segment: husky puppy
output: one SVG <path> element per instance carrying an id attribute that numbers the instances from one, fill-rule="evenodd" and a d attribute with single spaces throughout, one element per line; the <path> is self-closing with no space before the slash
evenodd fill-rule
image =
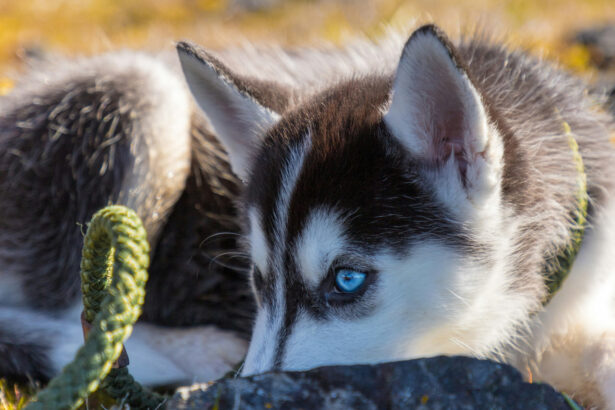
<path id="1" fill-rule="evenodd" d="M 130 371 L 140 381 L 149 385 L 207 381 L 220 377 L 241 361 L 245 354 L 252 325 L 254 305 L 246 274 L 248 265 L 235 243 L 239 232 L 234 204 L 241 186 L 228 164 L 227 156 L 203 114 L 196 108 L 182 75 L 175 51 L 152 55 L 125 50 L 87 58 L 68 59 L 50 55 L 37 57 L 9 95 L 0 97 L 0 377 L 45 380 L 57 373 L 72 357 L 83 341 L 80 324 L 79 265 L 85 225 L 96 210 L 110 203 L 124 204 L 136 210 L 146 225 L 152 250 L 150 272 L 143 315 L 126 345 L 131 362 Z M 258 48 L 250 46 L 220 51 L 219 57 L 258 85 L 274 78 L 285 87 L 271 88 L 269 105 L 282 112 L 287 103 L 313 94 L 346 73 L 371 71 L 387 49 L 391 65 L 399 50 L 399 39 L 393 35 L 379 44 L 361 40 L 342 49 L 326 48 L 286 51 L 276 47 Z"/>
<path id="2" fill-rule="evenodd" d="M 535 379 L 548 382 L 587 404 L 615 408 L 615 230 L 613 118 L 602 109 L 602 101 L 587 93 L 585 85 L 548 64 L 480 38 L 465 39 L 454 45 L 440 29 L 430 24 L 415 31 L 403 47 L 396 65 L 385 51 L 368 72 L 345 73 L 322 91 L 297 97 L 283 84 L 258 80 L 234 71 L 213 55 L 185 42 L 178 45 L 180 60 L 191 91 L 229 155 L 232 169 L 246 184 L 242 202 L 242 223 L 253 266 L 251 280 L 258 307 L 254 330 L 242 374 L 249 375 L 274 369 L 300 370 L 328 364 L 372 363 L 443 354 L 463 354 L 507 361 Z M 589 222 L 573 268 L 555 295 L 549 292 L 551 273 L 560 269 L 554 261 L 571 240 L 576 227 L 570 215 L 579 209 L 579 182 L 582 177 L 569 141 L 572 133 L 584 163 L 589 201 Z"/>

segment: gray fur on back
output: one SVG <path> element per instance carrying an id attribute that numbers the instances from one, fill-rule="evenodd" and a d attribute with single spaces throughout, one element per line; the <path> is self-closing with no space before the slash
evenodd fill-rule
<path id="1" fill-rule="evenodd" d="M 13 92 L 0 100 L 0 265 L 4 274 L 18 275 L 24 278 L 23 286 L 29 305 L 48 309 L 65 307 L 73 303 L 79 289 L 78 272 L 81 239 L 85 226 L 94 211 L 110 203 L 122 203 L 137 209 L 145 224 L 151 241 L 155 241 L 160 225 L 181 192 L 188 172 L 189 149 L 187 136 L 175 136 L 186 141 L 182 144 L 169 143 L 169 150 L 159 144 L 165 140 L 170 129 L 187 129 L 190 118 L 189 101 L 179 80 L 171 83 L 181 89 L 168 94 L 156 80 L 170 78 L 159 63 L 141 54 L 123 53 L 70 62 L 47 63 L 44 72 L 35 72 L 24 78 Z M 176 110 L 182 111 L 181 98 L 185 107 L 177 119 L 177 125 L 169 128 L 157 124 L 157 117 L 169 115 L 165 111 L 180 100 Z"/>

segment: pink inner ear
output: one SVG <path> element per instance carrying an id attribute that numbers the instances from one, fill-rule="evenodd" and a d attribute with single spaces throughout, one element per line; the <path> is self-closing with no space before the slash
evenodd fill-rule
<path id="1" fill-rule="evenodd" d="M 452 159 L 465 185 L 467 173 L 478 152 L 474 152 L 477 141 L 483 141 L 485 136 L 472 134 L 484 130 L 484 124 L 474 122 L 485 120 L 478 94 L 463 67 L 455 59 L 452 46 L 432 31 L 425 29 L 414 33 L 406 45 L 399 64 L 393 88 L 393 100 L 385 119 L 390 128 L 413 153 L 434 167 L 441 168 Z"/>
<path id="2" fill-rule="evenodd" d="M 468 159 L 464 139 L 468 137 L 467 132 L 467 109 L 461 96 L 462 92 L 450 77 L 450 73 L 443 69 L 441 73 L 432 73 L 436 75 L 441 75 L 440 80 L 436 85 L 426 80 L 424 84 L 432 87 L 416 87 L 425 94 L 422 99 L 432 108 L 422 113 L 428 117 L 426 122 L 433 135 L 428 135 L 431 139 L 431 160 L 438 165 L 444 164 L 453 154 L 461 175 L 464 178 L 468 164 Z"/>

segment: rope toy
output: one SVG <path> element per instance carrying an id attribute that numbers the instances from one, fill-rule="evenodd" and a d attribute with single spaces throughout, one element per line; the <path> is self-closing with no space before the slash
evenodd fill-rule
<path id="1" fill-rule="evenodd" d="M 100 387 L 117 400 L 139 409 L 160 408 L 164 400 L 163 396 L 146 390 L 134 380 L 123 365 L 127 364 L 127 356 L 116 363 L 123 350 L 123 342 L 130 335 L 133 326 L 140 314 L 144 300 L 149 262 L 149 248 L 145 229 L 135 212 L 126 207 L 114 205 L 102 209 L 94 215 L 88 227 L 82 252 L 81 275 L 84 311 L 81 319 L 92 326 L 84 326 L 85 343 L 77 352 L 74 360 L 66 366 L 28 406 L 27 410 L 50 409 L 73 409 L 79 407 L 89 395 Z"/>

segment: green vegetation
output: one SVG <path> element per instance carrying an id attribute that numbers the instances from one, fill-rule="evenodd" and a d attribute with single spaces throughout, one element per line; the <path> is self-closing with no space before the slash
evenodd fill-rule
<path id="1" fill-rule="evenodd" d="M 35 386 L 22 384 L 12 384 L 4 379 L 0 379 L 0 410 L 19 410 L 23 409 L 30 399 L 34 396 L 36 390 Z"/>

